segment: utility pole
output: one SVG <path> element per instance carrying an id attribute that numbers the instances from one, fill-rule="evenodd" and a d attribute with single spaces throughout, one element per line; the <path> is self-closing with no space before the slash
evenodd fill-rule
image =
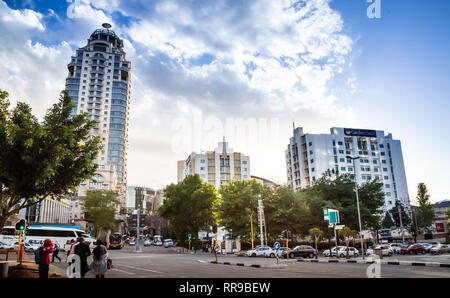
<path id="1" fill-rule="evenodd" d="M 260 199 L 258 201 L 259 220 L 260 230 L 260 234 L 261 246 L 265 245 L 264 244 L 264 240 L 263 223 L 263 207 L 262 200 Z M 260 193 L 258 196 L 259 198 L 261 197 Z"/>
<path id="2" fill-rule="evenodd" d="M 356 171 L 355 160 L 360 158 L 361 157 L 356 157 L 354 158 L 350 156 L 346 156 L 347 157 L 345 158 L 352 159 L 353 163 L 354 173 L 355 191 L 356 195 L 357 203 L 358 216 L 359 224 L 360 235 L 362 254 L 363 260 L 365 259 L 364 252 L 364 247 L 361 222 L 360 210 L 359 201 L 358 188 L 356 176 Z"/>
<path id="3" fill-rule="evenodd" d="M 136 197 L 138 198 L 137 202 L 138 204 L 137 215 L 136 234 L 137 232 L 136 247 L 136 252 L 142 252 L 140 245 L 140 218 L 141 206 L 143 198 L 143 188 L 139 187 L 136 187 L 135 192 L 136 190 Z"/>
<path id="4" fill-rule="evenodd" d="M 254 237 L 253 228 L 253 224 L 252 215 L 250 216 L 251 224 L 251 235 L 252 247 L 252 251 L 254 248 Z"/>
<path id="5" fill-rule="evenodd" d="M 398 208 L 398 211 L 400 223 L 402 236 L 402 243 L 405 243 L 404 238 L 404 232 L 402 220 L 402 215 L 400 205 L 400 203 L 397 199 L 398 205 L 397 204 Z"/>

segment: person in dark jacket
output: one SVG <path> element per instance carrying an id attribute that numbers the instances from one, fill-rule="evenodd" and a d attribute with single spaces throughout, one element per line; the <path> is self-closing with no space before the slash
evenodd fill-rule
<path id="1" fill-rule="evenodd" d="M 40 249 L 39 254 L 40 261 L 39 266 L 39 278 L 48 278 L 49 269 L 50 263 L 50 256 L 49 256 L 53 251 L 53 244 L 51 240 L 50 239 L 46 239 L 43 245 Z"/>
<path id="2" fill-rule="evenodd" d="M 85 275 L 88 270 L 87 257 L 91 256 L 91 252 L 89 247 L 90 246 L 85 243 L 84 242 L 84 238 L 80 236 L 77 240 L 78 242 L 74 247 L 74 253 L 80 257 L 81 272 L 81 278 L 84 278 Z"/>
<path id="3" fill-rule="evenodd" d="M 61 258 L 58 255 L 58 254 L 60 250 L 59 246 L 56 242 L 54 245 L 52 258 L 52 262 L 53 264 L 56 257 L 59 261 L 60 262 L 61 262 Z"/>

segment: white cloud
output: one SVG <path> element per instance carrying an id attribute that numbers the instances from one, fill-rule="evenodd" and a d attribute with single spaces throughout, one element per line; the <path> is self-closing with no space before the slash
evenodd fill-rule
<path id="1" fill-rule="evenodd" d="M 352 111 L 343 107 L 330 85 L 340 75 L 346 83 L 347 57 L 353 46 L 351 38 L 342 33 L 343 23 L 341 16 L 329 7 L 329 0 L 291 1 L 287 0 L 229 1 L 143 1 L 69 0 L 65 18 L 61 17 L 58 28 L 46 30 L 40 14 L 29 10 L 11 10 L 0 0 L 0 35 L 7 36 L 5 45 L 0 45 L 0 84 L 12 94 L 31 102 L 33 106 L 44 111 L 55 100 L 67 74 L 66 66 L 75 51 L 69 47 L 83 47 L 89 35 L 104 22 L 113 23 L 113 30 L 123 37 L 128 59 L 132 62 L 132 82 L 130 116 L 128 163 L 128 182 L 159 187 L 176 180 L 176 160 L 185 158 L 190 150 L 211 149 L 217 144 L 210 137 L 198 138 L 193 136 L 183 148 L 183 153 L 175 152 L 171 147 L 177 132 L 172 130 L 172 122 L 185 121 L 192 126 L 202 117 L 201 130 L 207 131 L 208 121 L 215 117 L 225 125 L 225 118 L 259 119 L 263 117 L 279 119 L 279 132 L 268 139 L 258 138 L 260 145 L 266 148 L 264 152 L 239 141 L 230 146 L 252 156 L 252 173 L 283 182 L 285 178 L 284 150 L 291 132 L 291 120 L 302 120 L 301 125 L 327 130 L 330 122 L 352 118 Z M 35 31 L 50 37 L 57 45 L 48 46 L 32 41 Z M 130 19 L 125 23 L 119 23 L 116 12 Z M 266 167 L 267 156 L 273 156 L 271 167 Z M 7 28 L 6 24 L 16 18 L 14 25 Z M 13 34 L 20 29 L 21 35 Z"/>

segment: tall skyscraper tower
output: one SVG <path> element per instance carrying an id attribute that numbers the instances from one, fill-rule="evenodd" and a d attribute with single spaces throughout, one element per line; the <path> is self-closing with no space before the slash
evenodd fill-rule
<path id="1" fill-rule="evenodd" d="M 128 122 L 129 116 L 131 64 L 126 58 L 126 54 L 123 49 L 123 41 L 111 29 L 111 24 L 103 24 L 101 29 L 95 30 L 88 39 L 87 45 L 77 50 L 68 66 L 68 76 L 66 80 L 66 87 L 75 105 L 73 114 L 88 113 L 90 118 L 99 122 L 91 132 L 91 136 L 101 136 L 102 148 L 95 162 L 99 165 L 98 170 L 93 179 L 83 182 L 78 190 L 78 197 L 84 197 L 87 190 L 100 189 L 114 190 L 118 191 L 122 205 L 126 206 L 126 187 L 127 183 L 126 158 Z"/>

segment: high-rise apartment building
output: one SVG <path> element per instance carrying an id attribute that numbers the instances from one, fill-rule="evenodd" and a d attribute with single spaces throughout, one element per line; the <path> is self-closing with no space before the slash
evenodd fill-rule
<path id="1" fill-rule="evenodd" d="M 372 179 L 377 179 L 383 183 L 383 191 L 385 195 L 385 210 L 394 208 L 396 199 L 409 209 L 410 204 L 401 145 L 400 140 L 394 140 L 391 134 L 385 135 L 384 131 L 342 128 L 333 127 L 330 134 L 308 134 L 303 132 L 303 128 L 299 127 L 294 129 L 294 135 L 290 140 L 290 144 L 285 152 L 288 184 L 297 190 L 310 186 L 315 180 L 319 178 L 328 170 L 355 175 L 358 186 Z M 346 157 L 361 157 L 355 160 L 355 169 L 352 160 Z"/>
<path id="2" fill-rule="evenodd" d="M 251 179 L 250 170 L 250 157 L 238 152 L 234 152 L 232 148 L 229 148 L 228 142 L 219 142 L 218 147 L 211 151 L 199 153 L 192 152 L 183 163 L 178 162 L 178 168 L 180 169 L 181 165 L 184 164 L 182 175 L 183 180 L 187 175 L 199 174 L 202 179 L 212 185 L 219 189 L 222 184 L 227 184 L 234 179 L 241 180 Z"/>
<path id="3" fill-rule="evenodd" d="M 91 119 L 99 121 L 96 126 L 91 132 L 91 136 L 100 136 L 102 148 L 95 162 L 99 165 L 98 170 L 93 180 L 89 180 L 82 183 L 78 190 L 78 196 L 83 197 L 88 189 L 105 189 L 118 191 L 122 206 L 126 206 L 127 176 L 126 168 L 127 156 L 127 140 L 128 120 L 129 116 L 131 64 L 126 58 L 126 54 L 123 49 L 123 41 L 111 29 L 109 24 L 103 24 L 103 28 L 94 31 L 89 38 L 86 46 L 79 48 L 68 65 L 69 73 L 66 82 L 66 87 L 75 105 L 73 114 L 88 113 Z"/>

